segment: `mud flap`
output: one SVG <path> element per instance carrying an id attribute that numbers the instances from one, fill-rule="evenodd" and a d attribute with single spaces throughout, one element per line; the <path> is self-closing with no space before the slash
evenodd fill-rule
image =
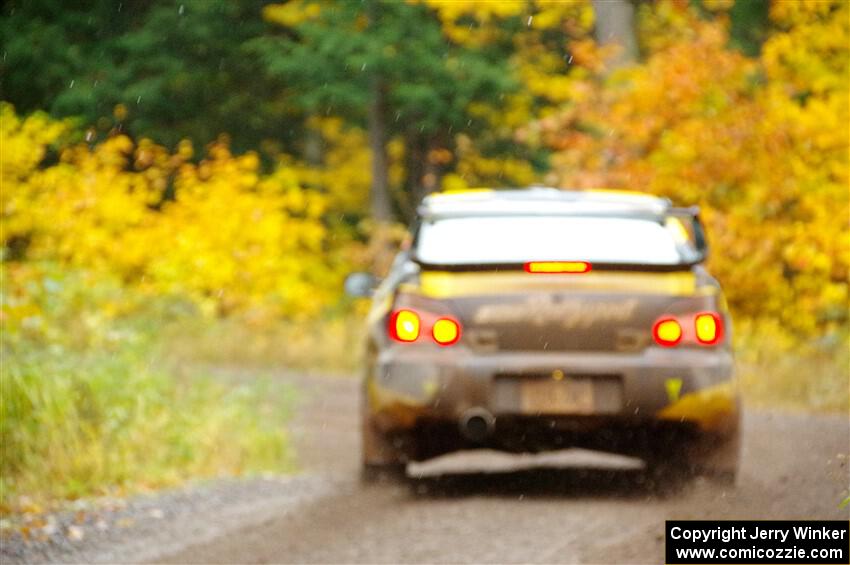
<path id="1" fill-rule="evenodd" d="M 389 438 L 382 434 L 375 427 L 370 417 L 364 413 L 362 420 L 362 454 L 361 481 L 368 483 L 383 481 L 396 481 L 403 480 L 406 476 L 406 457 L 393 446 Z"/>
<path id="2" fill-rule="evenodd" d="M 365 391 L 361 396 L 361 445 L 362 465 L 361 474 L 364 481 L 370 482 L 387 478 L 403 477 L 406 470 L 407 454 L 397 445 L 398 441 L 381 432 L 374 420 L 369 405 L 369 401 Z"/>

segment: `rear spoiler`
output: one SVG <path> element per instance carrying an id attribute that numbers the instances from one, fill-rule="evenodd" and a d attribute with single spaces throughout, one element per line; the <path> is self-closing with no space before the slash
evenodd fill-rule
<path id="1" fill-rule="evenodd" d="M 669 207 L 663 216 L 651 216 L 654 220 L 663 221 L 664 217 L 675 217 L 680 220 L 691 238 L 698 255 L 694 260 L 670 265 L 631 263 L 592 263 L 592 271 L 651 272 L 679 272 L 688 271 L 706 260 L 709 249 L 703 225 L 700 218 L 700 209 L 697 205 L 689 207 Z M 434 271 L 466 272 L 507 271 L 523 271 L 525 263 L 487 263 L 447 264 L 429 263 L 419 260 L 412 252 L 409 259 L 423 270 Z M 416 248 L 416 238 L 419 232 L 418 223 L 414 224 L 414 238 L 412 249 Z M 627 217 L 637 217 L 633 213 Z"/>
<path id="2" fill-rule="evenodd" d="M 449 264 L 427 263 L 419 260 L 414 256 L 409 258 L 424 271 L 474 272 L 502 272 L 519 271 L 524 272 L 525 263 L 484 263 L 462 264 Z M 592 271 L 649 272 L 684 272 L 689 271 L 695 266 L 701 263 L 701 260 L 692 262 L 680 263 L 670 265 L 627 263 L 592 263 Z"/>

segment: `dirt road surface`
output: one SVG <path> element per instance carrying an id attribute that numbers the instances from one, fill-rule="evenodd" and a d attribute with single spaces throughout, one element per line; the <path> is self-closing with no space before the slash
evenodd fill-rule
<path id="1" fill-rule="evenodd" d="M 838 507 L 849 487 L 850 420 L 846 417 L 748 411 L 745 417 L 744 459 L 738 486 L 730 488 L 699 480 L 683 485 L 657 487 L 632 461 L 580 452 L 566 452 L 537 457 L 511 457 L 489 452 L 468 453 L 414 467 L 411 484 L 361 485 L 358 479 L 357 381 L 350 378 L 292 377 L 305 398 L 293 429 L 304 473 L 333 478 L 336 489 L 294 512 L 268 518 L 163 558 L 162 562 L 205 563 L 244 562 L 342 563 L 355 562 L 382 563 L 538 562 L 553 563 L 663 563 L 663 528 L 665 519 L 781 519 L 804 518 L 847 519 L 850 509 Z"/>

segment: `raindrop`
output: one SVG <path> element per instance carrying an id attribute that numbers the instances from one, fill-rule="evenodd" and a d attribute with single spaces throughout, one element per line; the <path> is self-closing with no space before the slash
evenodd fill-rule
<path id="1" fill-rule="evenodd" d="M 119 3 L 118 6 L 117 11 L 120 12 L 122 10 L 123 4 L 124 3 Z"/>
<path id="2" fill-rule="evenodd" d="M 363 63 L 363 64 L 361 68 L 361 72 L 365 71 L 367 65 L 365 64 L 367 63 Z"/>
<path id="3" fill-rule="evenodd" d="M 568 60 L 567 63 L 570 64 L 572 63 L 573 59 L 573 55 L 570 55 Z"/>
<path id="4" fill-rule="evenodd" d="M 137 105 L 140 104 L 141 98 L 142 98 L 140 94 L 137 98 Z"/>
<path id="5" fill-rule="evenodd" d="M 184 14 L 185 6 L 182 4 L 181 4 L 178 11 L 178 14 L 182 16 Z"/>
<path id="6" fill-rule="evenodd" d="M 70 82 L 69 88 L 73 88 L 75 84 L 75 80 L 72 79 Z"/>
<path id="7" fill-rule="evenodd" d="M 533 15 L 530 15 L 528 18 L 527 22 L 527 26 L 530 27 L 532 23 L 533 19 Z"/>
<path id="8" fill-rule="evenodd" d="M 87 142 L 90 142 L 93 138 L 93 133 L 91 130 L 87 130 L 85 138 Z"/>

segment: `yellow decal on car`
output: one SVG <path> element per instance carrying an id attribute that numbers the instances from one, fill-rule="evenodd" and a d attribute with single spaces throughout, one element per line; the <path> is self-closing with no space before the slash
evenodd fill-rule
<path id="1" fill-rule="evenodd" d="M 670 403 L 676 402 L 679 400 L 682 386 L 682 379 L 678 378 L 670 378 L 665 381 L 665 387 Z"/>
<path id="2" fill-rule="evenodd" d="M 516 292 L 586 290 L 604 292 L 615 292 L 620 291 L 633 293 L 680 296 L 693 296 L 696 292 L 696 276 L 690 272 L 655 273 L 593 271 L 578 277 L 570 275 L 548 275 L 544 277 L 537 277 L 525 272 L 468 272 L 460 273 L 444 271 L 424 271 L 420 278 L 420 293 L 433 298 L 447 298 L 474 295 L 489 295 Z"/>

